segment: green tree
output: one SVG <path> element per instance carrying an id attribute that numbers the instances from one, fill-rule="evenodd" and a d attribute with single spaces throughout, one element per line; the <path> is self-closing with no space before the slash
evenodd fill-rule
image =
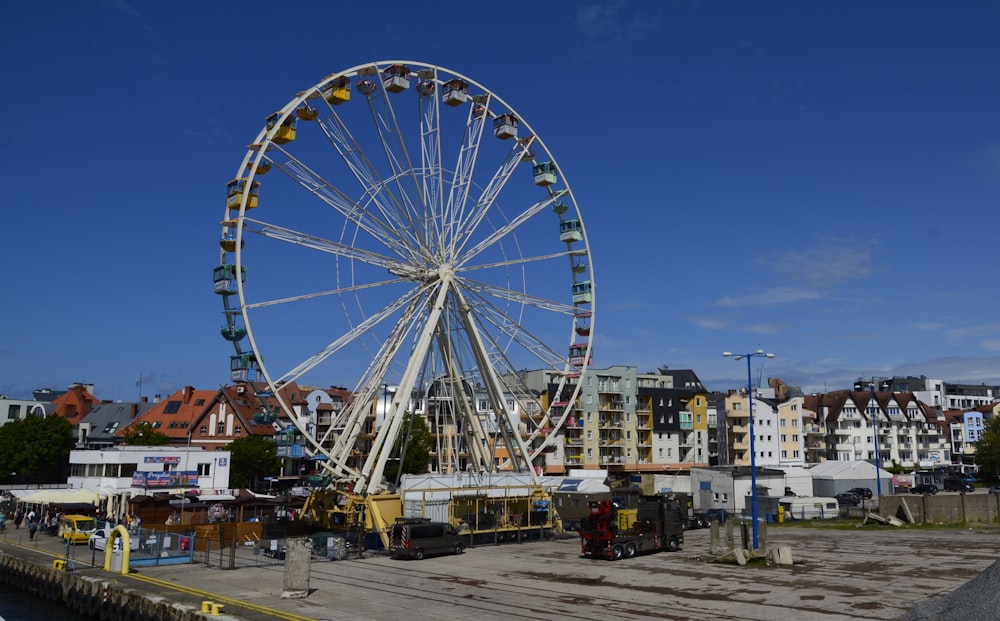
<path id="1" fill-rule="evenodd" d="M 146 446 L 161 446 L 169 444 L 170 440 L 169 436 L 161 432 L 154 430 L 150 423 L 146 422 L 141 423 L 129 426 L 123 433 L 123 443 L 127 445 Z"/>
<path id="2" fill-rule="evenodd" d="M 979 468 L 979 473 L 982 480 L 991 483 L 1000 482 L 1000 417 L 994 417 L 986 423 L 983 434 L 976 444 L 975 453 L 975 461 Z"/>
<path id="3" fill-rule="evenodd" d="M 25 419 L 0 426 L 0 480 L 34 483 L 49 483 L 64 482 L 69 461 L 69 455 L 74 443 L 72 425 L 65 419 L 59 416 L 45 417 L 29 416 Z"/>
<path id="4" fill-rule="evenodd" d="M 231 451 L 230 482 L 233 487 L 253 488 L 255 483 L 265 477 L 280 472 L 281 466 L 281 461 L 277 456 L 276 446 L 272 440 L 264 436 L 250 435 L 236 439 L 227 446 L 226 450 Z"/>
<path id="5" fill-rule="evenodd" d="M 385 464 L 384 477 L 390 482 L 395 483 L 401 474 L 417 474 L 427 472 L 429 457 L 434 445 L 433 439 L 425 419 L 421 416 L 414 416 L 407 411 L 402 422 L 403 433 L 398 436 L 392 451 L 390 460 Z M 405 443 L 405 454 L 400 462 L 398 458 Z"/>

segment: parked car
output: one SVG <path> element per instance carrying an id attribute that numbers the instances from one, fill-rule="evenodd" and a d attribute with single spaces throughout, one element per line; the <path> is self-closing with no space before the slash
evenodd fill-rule
<path id="1" fill-rule="evenodd" d="M 932 495 L 937 493 L 939 491 L 937 485 L 930 483 L 926 483 L 920 484 L 914 486 L 910 489 L 910 493 L 917 494 L 928 494 Z"/>
<path id="2" fill-rule="evenodd" d="M 954 477 L 944 478 L 943 484 L 945 492 L 946 491 L 973 492 L 975 488 L 970 482 L 963 478 Z"/>
<path id="3" fill-rule="evenodd" d="M 105 551 L 107 545 L 109 530 L 106 526 L 98 529 L 89 536 L 88 543 L 89 549 L 100 551 Z M 139 537 L 130 537 L 129 547 L 131 551 L 136 551 L 139 547 Z M 116 549 L 121 549 L 122 539 L 120 536 L 116 541 Z"/>
<path id="4" fill-rule="evenodd" d="M 989 493 L 998 494 L 1000 494 L 1000 484 L 995 484 L 989 488 Z"/>
<path id="5" fill-rule="evenodd" d="M 871 499 L 873 495 L 872 491 L 868 488 L 860 487 L 856 487 L 847 491 L 853 493 L 864 499 Z"/>
<path id="6" fill-rule="evenodd" d="M 852 492 L 842 492 L 835 495 L 836 498 L 839 505 L 856 506 L 861 503 L 861 498 L 856 494 Z"/>

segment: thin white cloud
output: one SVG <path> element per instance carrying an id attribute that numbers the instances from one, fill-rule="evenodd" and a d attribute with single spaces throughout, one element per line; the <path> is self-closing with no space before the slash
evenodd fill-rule
<path id="1" fill-rule="evenodd" d="M 865 239 L 853 240 L 827 240 L 804 250 L 791 250 L 760 261 L 770 269 L 792 281 L 813 286 L 828 287 L 865 278 L 872 272 L 873 250 L 877 242 Z"/>
<path id="2" fill-rule="evenodd" d="M 943 330 L 945 328 L 945 324 L 940 323 L 936 322 L 916 322 L 911 324 L 912 328 L 919 331 L 932 331 L 934 332 Z"/>
<path id="3" fill-rule="evenodd" d="M 784 324 L 772 323 L 758 323 L 756 324 L 751 324 L 743 328 L 744 332 L 755 334 L 777 334 L 784 330 Z"/>
<path id="4" fill-rule="evenodd" d="M 619 13 L 626 4 L 624 0 L 614 0 L 605 4 L 590 4 L 578 9 L 575 25 L 577 31 L 587 36 L 596 38 L 605 37 L 616 33 L 620 30 L 617 21 Z"/>
<path id="5" fill-rule="evenodd" d="M 996 352 L 1000 352 L 1000 339 L 988 339 L 980 342 L 980 346 L 983 350 Z"/>
<path id="6" fill-rule="evenodd" d="M 1000 334 L 1000 323 L 991 323 L 987 324 L 952 329 L 946 331 L 946 335 L 950 338 L 957 338 L 972 337 L 987 336 L 996 334 Z"/>
<path id="7" fill-rule="evenodd" d="M 578 9 L 574 25 L 575 29 L 584 36 L 597 39 L 618 39 L 625 38 L 632 40 L 641 38 L 656 30 L 662 21 L 662 12 L 653 13 L 630 10 L 627 0 L 610 0 L 609 2 L 588 4 Z M 649 5 L 641 5 L 644 9 Z"/>
<path id="8" fill-rule="evenodd" d="M 726 328 L 728 324 L 725 320 L 709 317 L 690 316 L 685 318 L 691 323 L 700 328 L 714 330 L 718 330 Z"/>
<path id="9" fill-rule="evenodd" d="M 812 300 L 822 299 L 824 296 L 818 291 L 793 287 L 775 287 L 752 294 L 741 296 L 726 296 L 715 301 L 712 305 L 726 307 L 767 306 L 772 306 Z"/>

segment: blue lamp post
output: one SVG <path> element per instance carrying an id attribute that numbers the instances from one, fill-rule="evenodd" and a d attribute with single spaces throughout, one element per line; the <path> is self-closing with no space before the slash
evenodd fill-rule
<path id="1" fill-rule="evenodd" d="M 877 494 L 880 501 L 881 495 L 881 481 L 880 472 L 881 464 L 880 453 L 878 443 L 877 418 L 878 407 L 876 399 L 874 377 L 869 385 L 871 396 L 871 420 L 873 429 L 874 445 L 875 467 L 875 473 L 877 488 Z"/>
<path id="2" fill-rule="evenodd" d="M 732 359 L 738 361 L 745 358 L 747 362 L 748 384 L 748 402 L 750 445 L 752 513 L 752 528 L 753 550 L 759 549 L 758 499 L 757 494 L 756 471 L 755 434 L 753 411 L 753 389 L 751 365 L 751 358 L 756 357 L 774 358 L 774 353 L 765 353 L 763 349 L 759 349 L 754 352 L 737 355 Z M 724 357 L 734 356 L 731 352 L 723 352 Z"/>

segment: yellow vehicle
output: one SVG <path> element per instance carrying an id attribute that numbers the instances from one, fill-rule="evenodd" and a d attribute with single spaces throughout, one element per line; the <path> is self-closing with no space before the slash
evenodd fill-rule
<path id="1" fill-rule="evenodd" d="M 59 525 L 58 536 L 75 544 L 80 543 L 88 543 L 90 536 L 97 531 L 97 522 L 95 518 L 83 515 L 65 515 Z"/>

